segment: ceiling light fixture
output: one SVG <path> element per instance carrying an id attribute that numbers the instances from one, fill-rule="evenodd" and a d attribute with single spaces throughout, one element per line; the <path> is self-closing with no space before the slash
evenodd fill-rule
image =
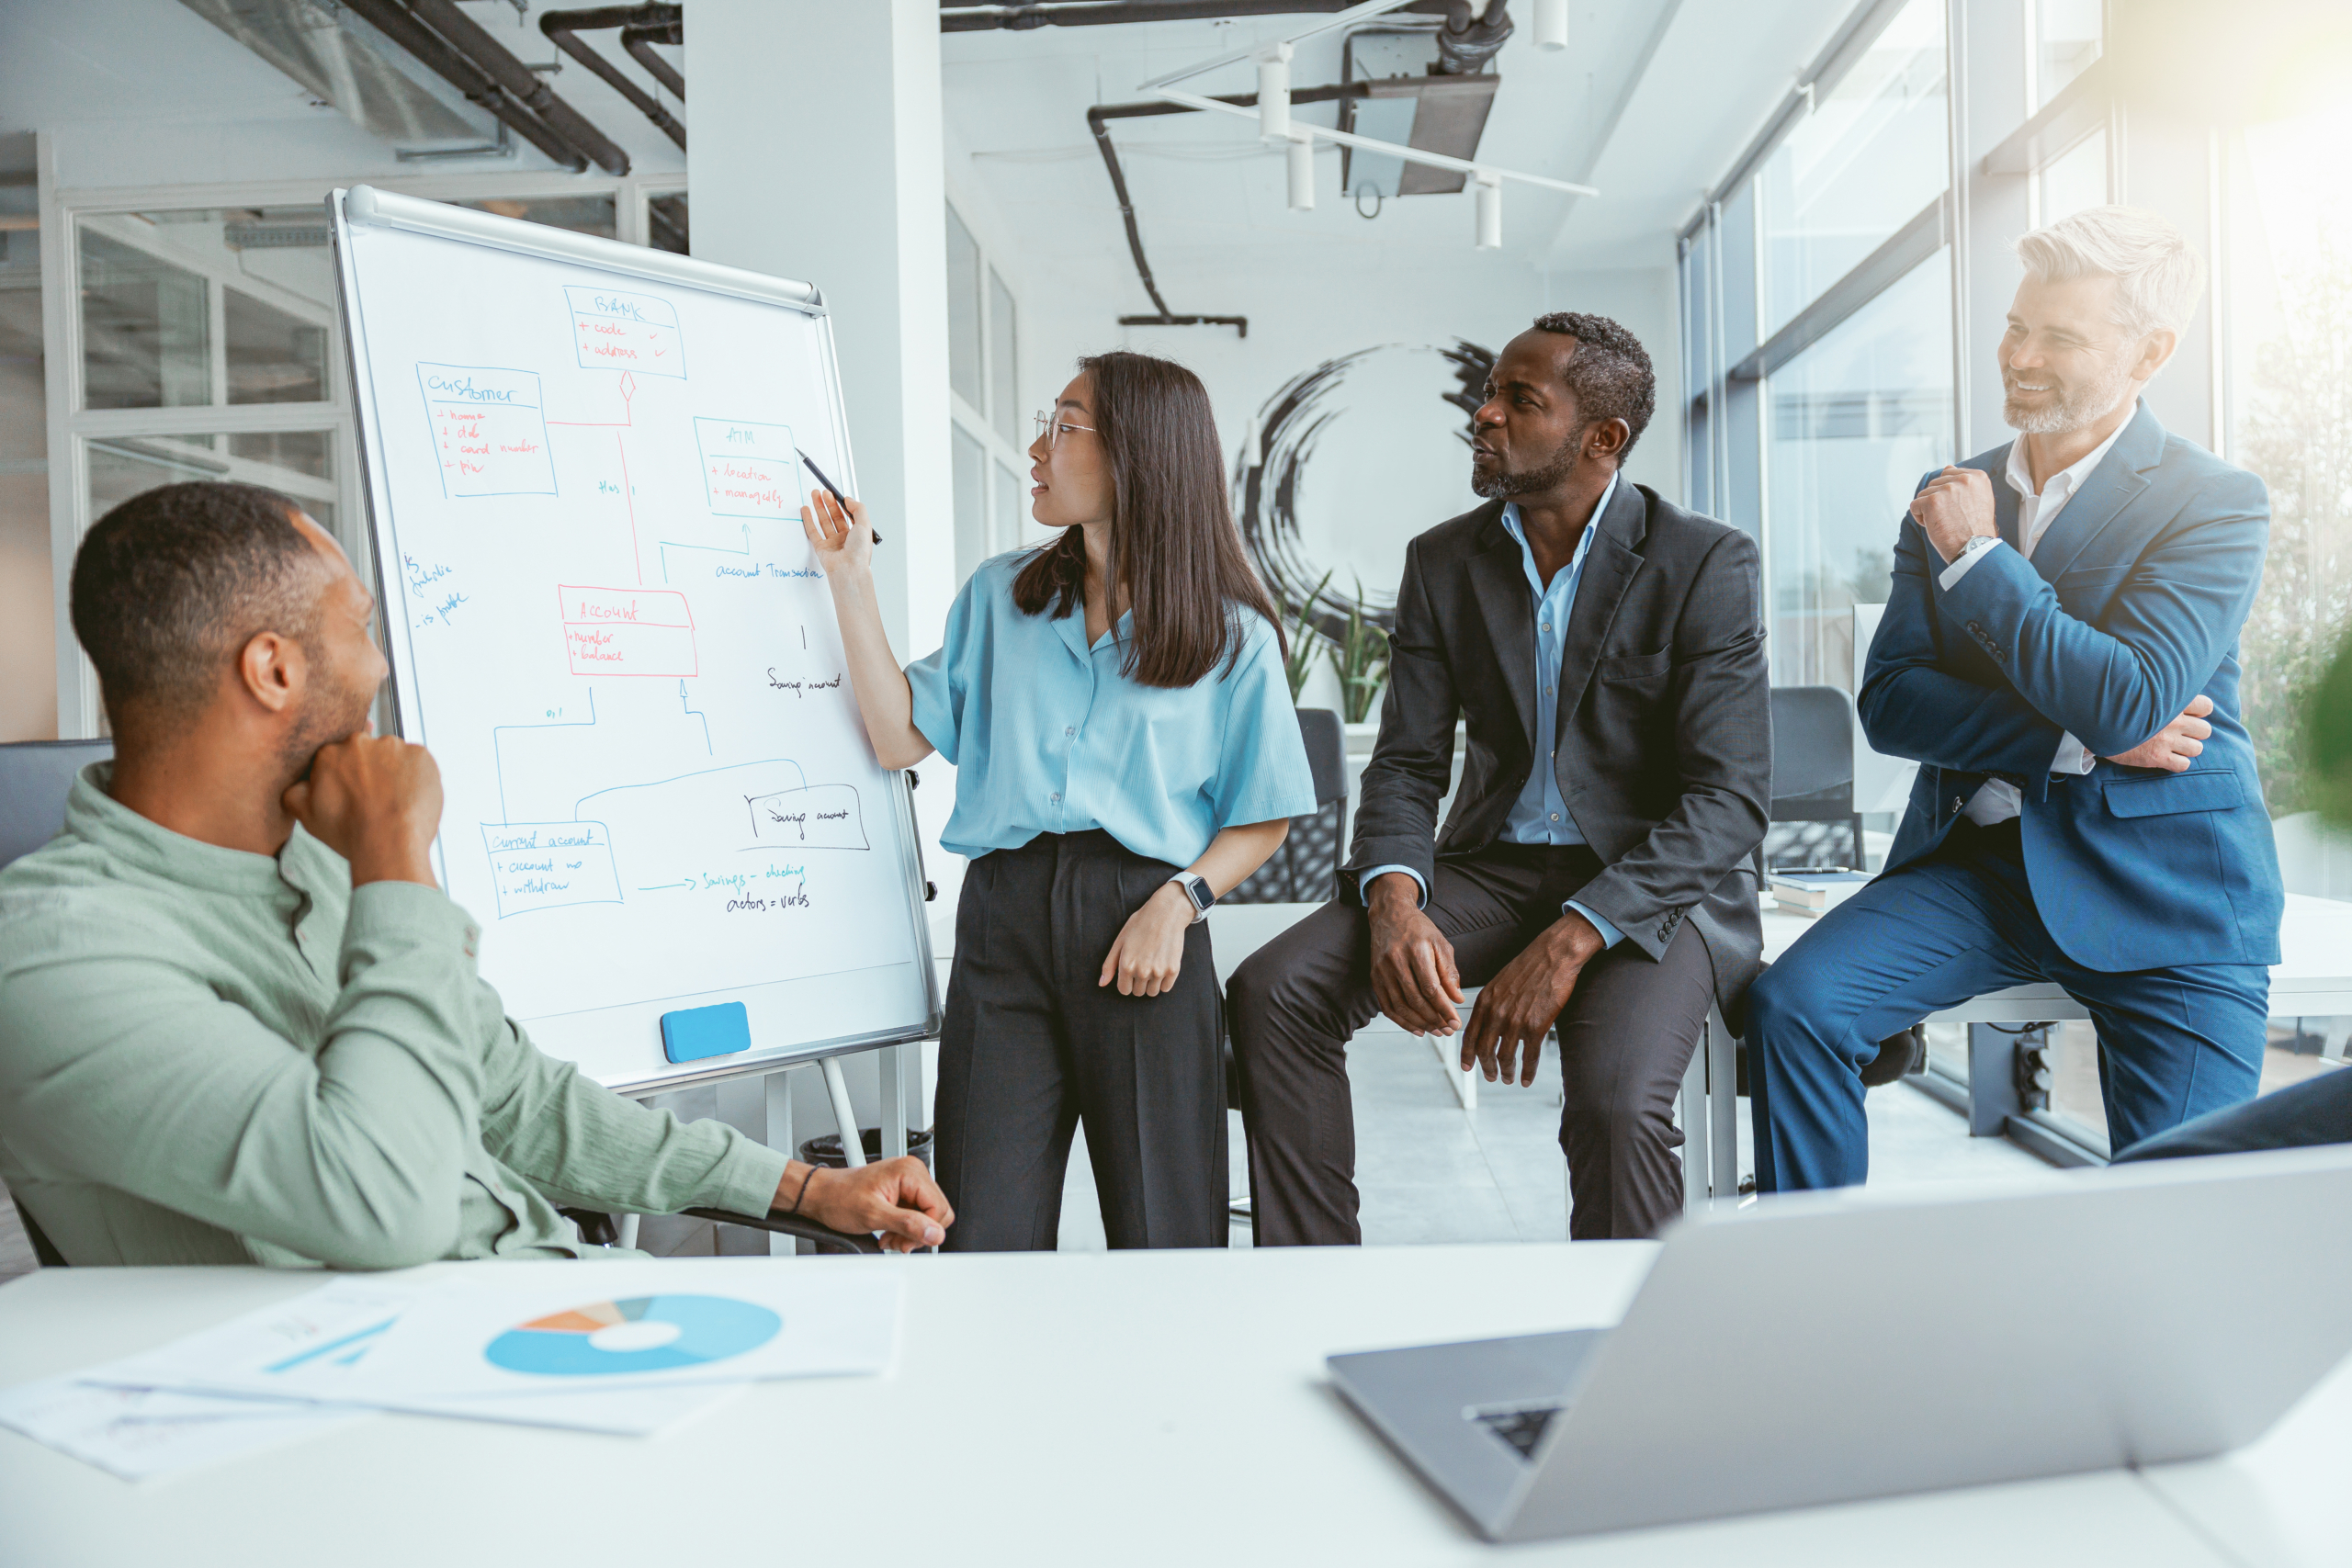
<path id="1" fill-rule="evenodd" d="M 1312 138 L 1295 133 L 1286 144 L 1288 205 L 1292 210 L 1311 210 L 1315 204 L 1315 150 Z"/>
<path id="2" fill-rule="evenodd" d="M 1455 170 L 1472 176 L 1476 206 L 1476 244 L 1485 250 L 1500 247 L 1500 182 L 1508 179 L 1578 196 L 1596 197 L 1601 193 L 1590 186 L 1483 164 L 1319 126 L 1294 123 L 1290 118 L 1289 63 L 1297 42 L 1402 8 L 1411 0 L 1366 0 L 1270 45 L 1231 52 L 1162 75 L 1140 85 L 1137 91 L 1195 109 L 1258 119 L 1261 140 L 1288 142 L 1291 206 L 1295 209 L 1311 209 L 1311 145 L 1315 139 L 1388 154 L 1411 163 Z M 1173 85 L 1214 70 L 1254 60 L 1259 73 L 1259 100 L 1254 109 L 1176 89 Z M 1305 158 L 1309 177 L 1306 201 L 1301 201 L 1301 157 Z M 1558 32 L 1564 44 L 1566 14 L 1561 4 Z M 1295 143 L 1304 137 L 1309 145 L 1303 155 Z"/>
<path id="3" fill-rule="evenodd" d="M 1566 49 L 1568 40 L 1568 0 L 1533 0 L 1532 30 L 1536 47 L 1546 51 L 1557 51 Z"/>

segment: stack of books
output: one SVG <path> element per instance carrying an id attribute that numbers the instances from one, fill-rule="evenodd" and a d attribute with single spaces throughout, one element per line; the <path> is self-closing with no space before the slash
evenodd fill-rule
<path id="1" fill-rule="evenodd" d="M 1873 879 L 1871 873 L 1833 867 L 1772 872 L 1768 883 L 1778 909 L 1815 919 L 1830 910 Z"/>

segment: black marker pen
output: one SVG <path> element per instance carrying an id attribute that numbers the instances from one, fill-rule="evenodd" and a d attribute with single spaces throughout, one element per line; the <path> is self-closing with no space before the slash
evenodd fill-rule
<path id="1" fill-rule="evenodd" d="M 838 486 L 834 485 L 806 454 L 796 449 L 803 463 L 819 482 L 842 507 L 843 514 L 847 515 L 846 499 Z M 882 537 L 877 531 L 873 531 L 873 542 L 877 545 L 882 542 Z"/>

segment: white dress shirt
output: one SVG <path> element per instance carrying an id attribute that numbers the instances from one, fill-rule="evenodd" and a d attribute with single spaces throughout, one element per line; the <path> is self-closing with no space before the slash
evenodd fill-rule
<path id="1" fill-rule="evenodd" d="M 2128 418 L 2107 439 L 2074 465 L 2050 477 L 2038 494 L 2033 489 L 2023 435 L 2012 443 L 2005 479 L 2018 494 L 2018 530 L 2021 551 L 2030 561 L 2038 543 L 2132 421 Z M 1987 779 L 1964 807 L 1963 815 L 1981 826 L 1990 827 L 2021 814 L 2020 789 L 2002 779 Z M 2097 758 L 2071 732 L 2063 734 L 2049 771 L 2054 774 L 2087 774 L 2096 764 Z M 1938 577 L 1939 588 L 1950 591 L 1981 558 L 2006 543 L 1996 539 L 1992 547 L 1959 556 Z"/>

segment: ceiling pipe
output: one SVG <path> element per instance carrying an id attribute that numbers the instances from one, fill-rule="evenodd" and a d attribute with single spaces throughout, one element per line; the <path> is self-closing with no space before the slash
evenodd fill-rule
<path id="1" fill-rule="evenodd" d="M 625 28 L 620 35 L 624 51 L 639 62 L 656 81 L 682 101 L 685 98 L 685 84 L 682 74 L 663 57 L 653 50 L 653 44 L 681 45 L 683 41 L 683 22 L 673 22 L 667 25 L 637 25 Z"/>
<path id="2" fill-rule="evenodd" d="M 1158 288 L 1144 250 L 1135 209 L 1106 121 L 1114 118 L 1145 118 L 1194 112 L 1189 106 L 1159 101 L 1095 107 L 1087 111 L 1087 120 L 1096 141 L 1118 202 L 1133 262 L 1143 287 L 1158 310 L 1158 314 L 1121 316 L 1120 325 L 1230 325 L 1245 339 L 1249 323 L 1246 316 L 1177 314 L 1170 310 Z M 1368 96 L 1368 86 L 1359 84 L 1297 89 L 1290 94 L 1291 104 L 1315 103 Z M 1220 101 L 1246 107 L 1256 106 L 1256 94 L 1224 96 Z"/>
<path id="3" fill-rule="evenodd" d="M 590 161 L 588 156 L 508 94 L 484 71 L 441 39 L 396 0 L 345 0 L 351 9 L 470 100 L 497 118 L 557 164 L 574 173 L 584 172 Z"/>
<path id="4" fill-rule="evenodd" d="M 682 30 L 682 7 L 674 4 L 644 4 L 543 12 L 539 28 L 557 48 L 608 84 L 683 150 L 687 146 L 685 125 L 577 34 L 596 30 L 671 28 Z M 685 86 L 680 78 L 672 90 L 683 101 Z"/>
<path id="5" fill-rule="evenodd" d="M 942 33 L 989 30 L 1029 30 L 1041 28 L 1232 18 L 1261 16 L 1337 12 L 1347 8 L 1355 0 L 1069 0 L 1066 3 L 982 6 L 958 6 L 949 0 L 942 6 Z M 1464 0 L 1415 0 L 1399 9 L 1427 15 L 1448 16 L 1459 13 L 1467 20 L 1472 13 Z"/>
<path id="6" fill-rule="evenodd" d="M 543 121 L 611 175 L 626 175 L 632 167 L 628 153 L 567 103 L 451 0 L 408 0 L 409 8 L 492 77 L 506 92 L 541 118 Z"/>

